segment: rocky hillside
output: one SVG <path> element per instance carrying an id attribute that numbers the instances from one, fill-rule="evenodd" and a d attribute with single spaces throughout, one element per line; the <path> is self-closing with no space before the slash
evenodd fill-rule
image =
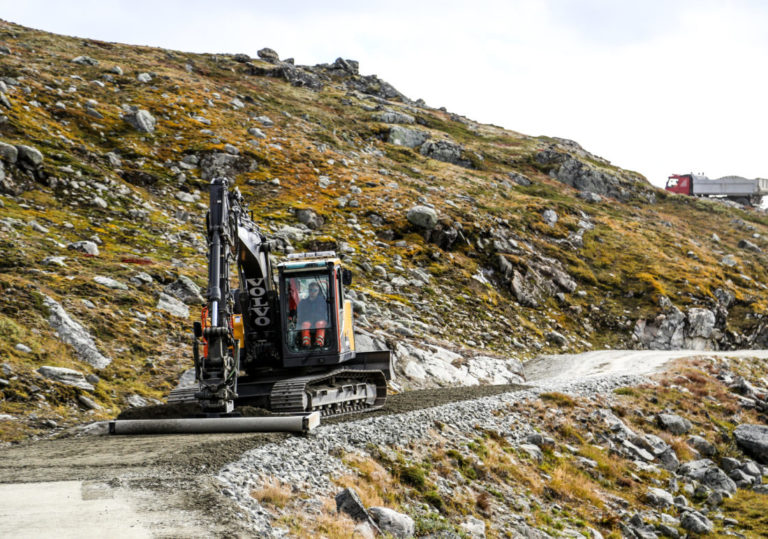
<path id="1" fill-rule="evenodd" d="M 518 381 L 519 361 L 541 352 L 611 347 L 734 348 L 766 346 L 766 214 L 716 202 L 668 195 L 635 173 L 617 168 L 569 140 L 525 135 L 473 121 L 410 99 L 376 76 L 361 74 L 357 61 L 340 59 L 328 64 L 302 67 L 266 48 L 255 59 L 243 54 L 195 54 L 59 36 L 0 21 L 0 335 L 0 433 L 5 441 L 49 433 L 72 422 L 114 416 L 119 410 L 162 399 L 190 365 L 189 328 L 198 315 L 206 273 L 203 231 L 208 181 L 219 174 L 233 177 L 277 253 L 334 248 L 355 272 L 354 295 L 359 327 L 368 346 L 388 346 L 396 352 L 399 388 Z"/>
<path id="2" fill-rule="evenodd" d="M 506 537 L 544 539 L 551 537 L 654 539 L 658 537 L 765 537 L 768 529 L 768 485 L 762 482 L 768 471 L 768 427 L 764 426 L 766 409 L 766 359 L 711 358 L 704 356 L 677 363 L 652 379 L 635 376 L 573 377 L 571 381 L 393 416 L 357 421 L 352 434 L 348 424 L 325 426 L 317 437 L 295 437 L 251 450 L 218 473 L 225 494 L 245 511 L 253 534 L 268 537 L 375 537 L 374 529 L 399 537 Z"/>

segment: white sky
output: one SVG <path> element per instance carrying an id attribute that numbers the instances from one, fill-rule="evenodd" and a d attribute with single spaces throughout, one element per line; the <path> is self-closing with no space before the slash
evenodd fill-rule
<path id="1" fill-rule="evenodd" d="M 283 58 L 294 57 L 299 65 L 331 62 L 340 56 L 358 60 L 362 74 L 377 74 L 412 99 L 423 98 L 428 104 L 527 134 L 567 137 L 618 165 L 644 174 L 653 184 L 662 185 L 670 173 L 703 172 L 712 177 L 735 174 L 750 177 L 768 177 L 766 126 L 768 122 L 768 2 L 757 0 L 469 0 L 364 2 L 359 0 L 294 1 L 230 0 L 129 0 L 0 0 L 0 18 L 31 27 L 67 35 L 198 52 L 245 53 L 255 57 L 260 47 L 272 47 Z"/>

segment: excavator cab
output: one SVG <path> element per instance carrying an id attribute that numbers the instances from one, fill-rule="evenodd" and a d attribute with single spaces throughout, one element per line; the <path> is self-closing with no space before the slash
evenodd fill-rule
<path id="1" fill-rule="evenodd" d="M 351 283 L 351 271 L 342 268 L 340 261 L 332 251 L 289 255 L 288 260 L 278 265 L 283 334 L 282 343 L 283 367 L 307 367 L 342 363 L 355 357 L 351 301 L 344 298 L 344 287 Z"/>

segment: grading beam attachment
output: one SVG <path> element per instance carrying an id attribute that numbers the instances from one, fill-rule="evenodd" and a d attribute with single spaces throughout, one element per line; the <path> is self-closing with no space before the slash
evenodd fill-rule
<path id="1" fill-rule="evenodd" d="M 226 433 L 249 432 L 308 432 L 320 424 L 320 415 L 318 411 L 306 415 L 257 417 L 196 418 L 180 419 L 124 420 L 116 420 L 109 423 L 109 434 L 171 434 L 194 433 Z"/>

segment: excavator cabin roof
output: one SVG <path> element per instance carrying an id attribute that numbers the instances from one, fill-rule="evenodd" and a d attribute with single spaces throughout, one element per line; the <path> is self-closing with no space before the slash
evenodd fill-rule
<path id="1" fill-rule="evenodd" d="M 341 262 L 334 251 L 322 251 L 320 252 L 296 253 L 288 255 L 286 260 L 278 264 L 278 268 L 285 270 L 299 270 L 324 267 L 328 265 L 329 262 L 336 266 L 341 265 Z"/>

